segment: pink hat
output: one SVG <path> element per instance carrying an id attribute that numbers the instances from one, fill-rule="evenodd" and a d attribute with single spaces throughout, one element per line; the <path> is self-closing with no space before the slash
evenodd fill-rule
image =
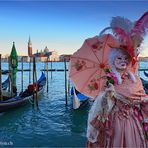
<path id="1" fill-rule="evenodd" d="M 117 16 L 118 17 L 113 17 L 111 23 L 110 22 L 110 27 L 105 28 L 100 34 L 101 36 L 106 30 L 111 29 L 112 29 L 113 34 L 114 34 L 118 41 L 121 49 L 126 50 L 132 59 L 132 65 L 135 65 L 138 61 L 138 56 L 140 52 L 138 49 L 140 46 L 146 33 L 146 28 L 148 28 L 148 12 L 145 12 L 140 19 L 135 22 L 131 22 L 131 21 L 125 18 Z"/>

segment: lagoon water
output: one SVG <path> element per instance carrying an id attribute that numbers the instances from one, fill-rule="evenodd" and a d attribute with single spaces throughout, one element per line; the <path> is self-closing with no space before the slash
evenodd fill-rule
<path id="1" fill-rule="evenodd" d="M 71 106 L 71 102 L 69 98 L 68 103 L 68 107 L 65 106 L 65 97 L 64 72 L 60 72 L 54 71 L 56 72 L 52 72 L 52 80 L 51 77 L 51 72 L 48 73 L 49 77 L 49 82 L 48 80 L 49 88 L 48 94 L 45 87 L 43 95 L 41 93 L 39 104 L 39 110 L 33 108 L 31 104 L 29 104 L 20 108 L 15 109 L 5 113 L 0 113 L 0 147 L 6 146 L 19 147 L 85 147 L 86 143 L 86 133 L 87 117 L 90 106 L 86 105 L 85 107 L 78 110 L 73 110 Z M 52 67 L 55 69 L 64 69 L 64 63 L 60 62 L 54 62 Z M 29 72 L 24 72 L 24 90 L 29 83 Z M 21 74 L 19 71 L 17 74 L 17 80 L 18 92 L 22 91 L 21 90 Z M 37 74 L 39 79 L 41 72 L 40 70 L 44 68 L 44 63 L 37 63 Z M 140 62 L 140 68 L 148 68 L 147 62 Z M 8 69 L 8 63 L 2 63 L 2 69 Z M 140 76 L 147 80 L 148 80 L 143 74 L 143 72 L 140 72 Z M 28 63 L 24 63 L 24 69 L 28 69 Z M 7 77 L 7 75 L 3 75 L 2 79 L 5 80 Z M 21 64 L 20 62 L 18 68 L 21 69 Z M 50 62 L 49 67 L 50 69 Z M 67 65 L 68 67 L 68 62 Z"/>

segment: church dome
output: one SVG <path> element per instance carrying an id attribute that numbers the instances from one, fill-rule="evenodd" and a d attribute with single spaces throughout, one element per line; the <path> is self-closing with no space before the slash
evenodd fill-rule
<path id="1" fill-rule="evenodd" d="M 44 53 L 49 53 L 49 48 L 48 50 L 47 45 L 44 50 Z"/>

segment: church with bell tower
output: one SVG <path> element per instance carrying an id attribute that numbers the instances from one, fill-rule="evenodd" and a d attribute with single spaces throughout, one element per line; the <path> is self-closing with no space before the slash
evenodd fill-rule
<path id="1" fill-rule="evenodd" d="M 28 46 L 28 56 L 31 57 L 32 57 L 32 45 L 31 40 L 29 35 Z"/>
<path id="2" fill-rule="evenodd" d="M 49 58 L 49 60 L 52 61 L 58 61 L 59 60 L 59 56 L 57 52 L 55 50 L 53 51 L 49 51 L 49 48 L 48 50 L 47 45 L 43 51 L 42 49 L 39 53 L 37 49 L 37 52 L 33 54 L 32 51 L 32 44 L 30 36 L 29 35 L 28 46 L 28 57 L 37 57 L 35 58 L 39 61 L 46 61 L 48 56 Z"/>

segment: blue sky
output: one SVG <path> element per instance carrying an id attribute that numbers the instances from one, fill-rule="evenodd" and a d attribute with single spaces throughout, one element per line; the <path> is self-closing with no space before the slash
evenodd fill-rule
<path id="1" fill-rule="evenodd" d="M 148 2 L 144 1 L 92 1 L 94 2 L 88 1 L 0 1 L 0 53 L 5 54 L 9 54 L 11 50 L 13 41 L 14 41 L 19 55 L 27 55 L 27 43 L 30 34 L 32 40 L 33 48 L 33 52 L 36 52 L 37 48 L 39 50 L 44 49 L 46 45 L 50 50 L 56 50 L 60 54 L 69 54 L 74 52 L 81 47 L 82 44 L 85 39 L 99 34 L 100 31 L 109 25 L 110 21 L 113 16 L 123 16 L 129 19 L 134 21 L 138 19 L 144 12 L 148 10 Z M 148 44 L 145 44 L 146 47 Z M 148 51 L 146 54 L 148 55 Z"/>

